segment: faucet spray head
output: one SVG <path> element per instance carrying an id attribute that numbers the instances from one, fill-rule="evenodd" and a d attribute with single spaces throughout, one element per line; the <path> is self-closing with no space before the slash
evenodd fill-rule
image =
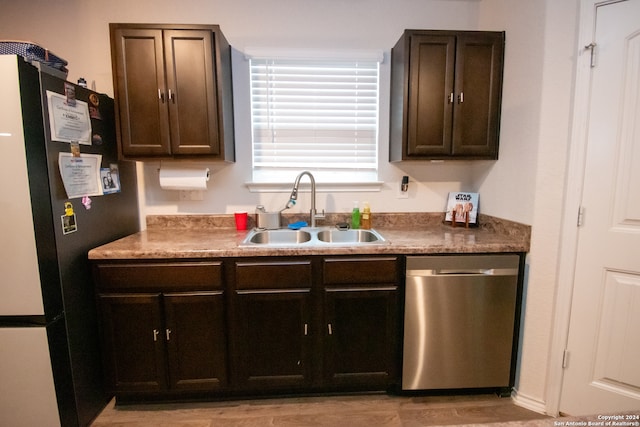
<path id="1" fill-rule="evenodd" d="M 294 187 L 291 194 L 289 199 L 285 206 L 284 210 L 288 209 L 292 207 L 296 204 L 297 196 L 297 189 L 298 188 Z"/>

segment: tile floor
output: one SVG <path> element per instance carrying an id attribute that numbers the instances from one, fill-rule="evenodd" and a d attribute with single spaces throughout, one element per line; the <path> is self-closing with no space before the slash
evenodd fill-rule
<path id="1" fill-rule="evenodd" d="M 91 427 L 117 426 L 124 427 L 255 427 L 267 426 L 286 427 L 326 426 L 367 427 L 413 427 L 443 425 L 463 425 L 487 423 L 500 423 L 522 421 L 522 425 L 553 425 L 553 419 L 515 405 L 510 398 L 500 398 L 494 395 L 402 397 L 376 394 L 321 397 L 309 397 L 171 404 L 121 405 L 115 408 L 113 400 L 94 422 Z"/>

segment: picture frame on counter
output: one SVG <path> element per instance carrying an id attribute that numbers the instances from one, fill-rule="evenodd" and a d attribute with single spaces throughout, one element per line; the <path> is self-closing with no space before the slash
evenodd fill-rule
<path id="1" fill-rule="evenodd" d="M 453 227 L 459 226 L 463 226 L 467 227 L 472 226 L 477 226 L 478 222 L 479 193 L 465 192 L 450 192 L 448 198 L 445 216 L 445 222 L 450 222 Z"/>

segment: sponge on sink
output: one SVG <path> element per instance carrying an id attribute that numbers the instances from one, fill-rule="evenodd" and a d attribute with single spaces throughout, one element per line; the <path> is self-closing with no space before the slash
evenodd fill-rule
<path id="1" fill-rule="evenodd" d="M 297 221 L 299 222 L 295 222 L 288 225 L 288 228 L 293 230 L 297 230 L 308 225 L 307 222 L 303 221 Z"/>

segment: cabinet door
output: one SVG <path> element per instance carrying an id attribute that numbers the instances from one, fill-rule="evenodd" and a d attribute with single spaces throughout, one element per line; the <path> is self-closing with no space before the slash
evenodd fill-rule
<path id="1" fill-rule="evenodd" d="M 112 35 L 112 57 L 116 86 L 116 104 L 121 151 L 125 156 L 148 155 L 170 155 L 170 138 L 165 70 L 164 65 L 163 42 L 162 31 L 157 29 L 116 28 Z"/>
<path id="2" fill-rule="evenodd" d="M 180 293 L 164 294 L 165 322 L 164 338 L 167 342 L 169 369 L 169 383 L 171 389 L 180 390 L 217 390 L 227 386 L 226 345 L 226 328 L 224 320 L 224 307 L 223 292 Z"/>
<path id="3" fill-rule="evenodd" d="M 477 33 L 470 35 L 465 34 L 457 36 L 455 84 L 455 105 L 453 119 L 453 132 L 452 155 L 489 158 L 497 159 L 498 153 L 498 148 L 502 79 L 504 38 L 503 33 Z"/>
<path id="4" fill-rule="evenodd" d="M 129 295 L 100 295 L 99 299 L 102 313 L 102 335 L 104 346 L 104 357 L 107 383 L 111 386 L 113 392 L 150 391 L 158 391 L 166 389 L 167 381 L 164 332 L 162 328 L 161 305 L 161 294 L 131 294 Z"/>
<path id="5" fill-rule="evenodd" d="M 214 33 L 209 30 L 164 30 L 165 57 L 167 77 L 167 90 L 171 135 L 171 153 L 176 154 L 200 154 L 219 155 L 220 151 L 216 79 L 214 67 Z"/>
<path id="6" fill-rule="evenodd" d="M 308 388 L 311 384 L 310 350 L 311 346 L 310 303 L 310 289 L 288 289 L 269 291 L 239 291 L 236 297 L 237 307 L 236 330 L 234 337 L 237 353 L 234 358 L 238 365 L 236 371 L 239 388 L 255 390 L 278 390 Z"/>
<path id="7" fill-rule="evenodd" d="M 412 35 L 410 41 L 409 79 L 407 137 L 407 157 L 442 156 L 451 154 L 452 110 L 453 111 L 455 51 L 456 40 L 455 36 L 423 35 Z"/>
<path id="8" fill-rule="evenodd" d="M 384 287 L 332 288 L 325 289 L 325 346 L 324 370 L 326 384 L 341 387 L 385 390 L 395 379 L 396 349 L 397 290 L 395 286 Z"/>

